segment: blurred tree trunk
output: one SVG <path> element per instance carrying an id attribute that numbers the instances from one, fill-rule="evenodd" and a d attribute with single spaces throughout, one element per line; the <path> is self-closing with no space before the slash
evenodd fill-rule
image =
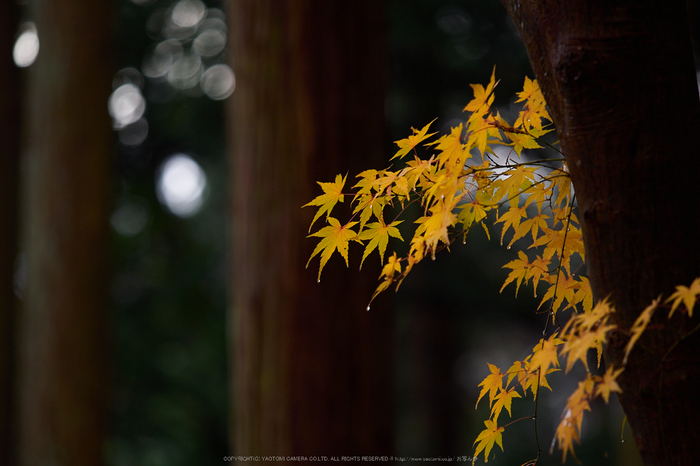
<path id="1" fill-rule="evenodd" d="M 700 105 L 684 0 L 657 1 L 653 0 L 584 0 L 565 2 L 554 0 L 504 0 L 528 50 L 530 59 L 554 118 L 563 151 L 571 170 L 583 229 L 589 274 L 596 300 L 609 296 L 618 311 L 612 316 L 621 330 L 609 345 L 609 361 L 620 368 L 629 329 L 641 311 L 661 293 L 668 297 L 676 285 L 689 285 L 700 273 L 700 190 L 698 184 L 700 153 L 695 136 L 700 126 Z M 691 464 L 697 461 L 697 446 L 700 442 L 700 398 L 696 395 L 700 382 L 700 334 L 695 333 L 679 342 L 696 324 L 680 314 L 669 321 L 660 310 L 638 344 L 619 380 L 624 392 L 619 398 L 634 432 L 639 449 L 646 464 Z"/>
<path id="2" fill-rule="evenodd" d="M 20 317 L 18 398 L 19 465 L 93 465 L 101 463 L 107 407 L 106 323 L 108 316 L 106 300 L 107 269 L 106 250 L 111 140 L 110 124 L 106 108 L 112 74 L 110 42 L 110 2 L 43 0 L 33 10 L 40 41 L 38 60 L 28 69 L 25 158 L 23 162 L 21 218 L 22 224 L 21 243 L 26 261 L 27 278 Z"/>
<path id="3" fill-rule="evenodd" d="M 304 270 L 306 262 L 317 241 L 306 238 L 313 210 L 300 208 L 321 192 L 314 181 L 331 181 L 337 173 L 356 172 L 371 166 L 383 166 L 385 73 L 384 3 L 368 0 L 354 2 L 236 0 L 229 3 L 232 57 L 238 85 L 228 106 L 232 195 L 230 268 L 232 303 L 229 317 L 232 389 L 232 447 L 236 455 L 326 455 L 389 454 L 392 445 L 391 358 L 392 327 L 389 306 L 376 304 L 368 314 L 365 309 L 377 282 L 379 267 L 357 274 L 358 256 L 349 270 L 335 257 L 324 270 L 321 284 L 316 283 L 317 261 Z"/>
<path id="4" fill-rule="evenodd" d="M 21 99 L 19 69 L 14 65 L 12 52 L 19 21 L 19 6 L 13 1 L 0 2 L 0 139 L 3 145 L 3 152 L 0 158 L 0 217 L 2 224 L 0 231 L 0 464 L 13 464 L 16 439 L 12 428 L 14 415 L 13 389 L 14 375 L 16 300 L 13 289 L 13 279 L 17 247 L 17 184 L 20 153 Z"/>

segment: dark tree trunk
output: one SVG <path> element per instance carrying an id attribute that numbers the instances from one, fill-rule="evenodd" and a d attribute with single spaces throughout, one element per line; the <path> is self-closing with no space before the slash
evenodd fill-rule
<path id="1" fill-rule="evenodd" d="M 110 162 L 112 134 L 106 108 L 112 73 L 110 50 L 110 2 L 43 0 L 34 10 L 41 50 L 36 62 L 28 69 L 25 158 L 23 163 L 22 244 L 26 260 L 27 280 L 22 302 L 18 387 L 19 409 L 17 417 L 19 464 L 96 465 L 102 462 L 107 403 L 106 324 L 108 313 L 106 298 L 107 271 L 106 250 Z"/>
<path id="2" fill-rule="evenodd" d="M 2 141 L 2 153 L 0 157 L 0 217 L 2 224 L 0 231 L 0 464 L 13 464 L 16 440 L 12 427 L 14 415 L 14 389 L 16 300 L 13 290 L 13 279 L 17 249 L 17 185 L 20 150 L 21 101 L 20 82 L 20 73 L 13 61 L 12 52 L 19 19 L 19 6 L 13 1 L 0 2 L 0 141 Z"/>
<path id="3" fill-rule="evenodd" d="M 321 284 L 316 284 L 317 261 L 304 268 L 316 241 L 305 237 L 314 212 L 300 207 L 320 193 L 315 181 L 331 181 L 337 173 L 351 172 L 382 163 L 384 144 L 384 81 L 386 64 L 382 2 L 363 0 L 355 2 L 240 0 L 230 2 L 231 48 L 237 88 L 228 106 L 232 195 L 231 230 L 231 305 L 229 326 L 232 360 L 232 446 L 237 455 L 317 455 L 390 454 L 392 432 L 391 371 L 391 316 L 387 306 L 375 305 L 370 313 L 364 310 L 377 282 L 378 267 L 359 275 L 334 257 L 324 270 Z"/>
<path id="4" fill-rule="evenodd" d="M 640 312 L 660 294 L 669 295 L 677 284 L 689 285 L 700 273 L 700 188 L 700 152 L 695 138 L 700 122 L 700 106 L 684 1 L 556 0 L 503 0 L 522 37 L 556 125 L 562 149 L 572 173 L 584 236 L 589 276 L 596 300 L 609 296 L 617 309 L 614 319 L 620 330 L 610 343 L 608 361 L 620 367 L 629 329 Z M 661 310 L 634 351 L 620 380 L 624 393 L 619 397 L 635 434 L 638 447 L 646 464 L 690 464 L 696 461 L 700 418 L 700 335 L 696 333 L 674 346 L 696 323 L 679 314 L 669 321 Z"/>

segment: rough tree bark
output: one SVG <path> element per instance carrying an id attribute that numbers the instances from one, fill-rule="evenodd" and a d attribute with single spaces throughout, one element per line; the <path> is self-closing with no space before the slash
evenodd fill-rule
<path id="1" fill-rule="evenodd" d="M 585 242 L 589 276 L 596 300 L 609 296 L 617 311 L 613 318 L 620 329 L 608 348 L 608 361 L 620 367 L 628 330 L 638 315 L 659 294 L 669 295 L 677 284 L 687 285 L 700 274 L 700 190 L 697 185 L 700 172 L 700 150 L 694 138 L 700 121 L 700 107 L 684 0 L 661 2 L 650 0 L 583 0 L 564 2 L 557 0 L 503 0 L 527 48 L 534 71 L 548 103 L 574 183 Z M 625 392 L 619 397 L 635 435 L 639 450 L 646 464 L 690 464 L 695 461 L 700 440 L 700 399 L 696 396 L 700 381 L 700 336 L 697 332 L 679 341 L 696 324 L 680 314 L 668 321 L 666 312 L 657 312 L 656 319 L 636 347 L 619 382 Z"/>
<path id="2" fill-rule="evenodd" d="M 383 3 L 369 0 L 355 2 L 240 0 L 229 2 L 232 60 L 238 86 L 228 105 L 232 199 L 231 228 L 231 302 L 229 327 L 232 359 L 232 447 L 236 455 L 323 455 L 390 454 L 392 431 L 391 374 L 391 322 L 388 307 L 374 304 L 372 313 L 364 310 L 377 283 L 378 268 L 359 275 L 337 260 L 324 269 L 321 286 L 316 283 L 317 263 L 303 269 L 316 242 L 305 237 L 314 212 L 300 207 L 320 193 L 315 181 L 331 181 L 337 173 L 353 172 L 382 163 L 384 144 L 384 70 L 387 64 L 384 48 Z"/>
<path id="3" fill-rule="evenodd" d="M 107 404 L 106 325 L 108 314 L 106 302 L 107 269 L 106 252 L 110 163 L 112 136 L 106 107 L 112 74 L 110 47 L 110 2 L 42 0 L 33 11 L 41 46 L 37 60 L 28 70 L 25 126 L 26 130 L 22 179 L 22 246 L 26 261 L 27 279 L 20 316 L 17 423 L 19 465 L 97 465 L 102 463 Z"/>

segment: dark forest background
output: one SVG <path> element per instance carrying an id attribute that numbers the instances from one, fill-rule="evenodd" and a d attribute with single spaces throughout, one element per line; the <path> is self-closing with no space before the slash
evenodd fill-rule
<path id="1" fill-rule="evenodd" d="M 223 456 L 251 454 L 235 444 L 236 370 L 229 365 L 236 347 L 230 307 L 238 292 L 230 277 L 248 273 L 230 250 L 231 235 L 238 227 L 232 185 L 236 110 L 226 108 L 241 90 L 231 29 L 265 17 L 235 18 L 225 2 L 210 0 L 116 0 L 99 7 L 80 1 L 63 16 L 59 2 L 49 0 L 32 5 L 5 5 L 0 12 L 5 69 L 0 70 L 2 88 L 3 182 L 5 285 L 2 313 L 4 426 L 3 447 L 9 465 L 42 446 L 21 438 L 46 437 L 43 430 L 67 432 L 80 425 L 93 436 L 77 441 L 96 445 L 97 454 L 109 465 L 164 465 L 221 464 Z M 525 355 L 539 339 L 545 320 L 533 312 L 540 302 L 525 289 L 515 301 L 513 288 L 498 292 L 508 273 L 500 267 L 516 255 L 477 232 L 464 244 L 415 269 L 398 292 L 375 305 L 367 316 L 362 304 L 356 310 L 365 319 L 381 321 L 385 339 L 382 372 L 391 418 L 387 450 L 399 456 L 469 456 L 488 409 L 473 407 L 489 361 L 503 368 Z M 383 15 L 383 70 L 358 70 L 379 77 L 377 84 L 384 107 L 374 115 L 384 123 L 378 169 L 388 165 L 394 142 L 437 117 L 441 131 L 455 125 L 472 95 L 469 83 L 485 83 L 496 66 L 498 106 L 505 115 L 513 112 L 514 97 L 526 75 L 532 76 L 523 46 L 503 7 L 496 1 L 394 0 L 371 5 Z M 618 405 L 596 406 L 585 422 L 579 460 L 628 466 L 636 461 L 634 442 Z M 84 373 L 96 369 L 104 427 L 92 429 L 71 417 L 73 399 L 50 411 L 63 390 L 83 400 L 59 374 Z M 572 382 L 559 378 L 539 402 L 539 445 L 547 451 Z M 523 421 L 507 429 L 495 464 L 512 464 L 537 454 L 532 422 Z M 40 48 L 35 62 L 17 67 L 19 37 L 38 32 Z M 60 312 L 57 304 L 73 285 L 75 296 L 92 295 L 92 288 L 101 290 L 81 313 L 77 297 Z M 369 293 L 352 298 L 360 303 L 368 302 L 376 273 L 355 270 L 360 257 L 351 255 L 350 281 L 369 274 Z M 532 414 L 532 404 L 518 400 L 512 418 Z M 88 50 L 82 63 L 80 50 L 94 46 L 103 60 L 93 65 Z M 313 178 L 298 208 L 320 192 Z M 57 434 L 56 458 L 71 456 L 57 446 L 71 435 Z M 289 4 L 269 17 L 294 18 Z M 331 267 L 320 283 L 303 286 L 323 287 L 335 279 Z M 83 364 L 77 356 L 99 347 L 99 354 Z M 332 334 L 327 342 L 357 338 L 357 334 Z M 375 455 L 377 451 L 337 451 L 335 455 Z M 314 241 L 301 235 L 289 240 L 312 248 Z M 82 77 L 72 88 L 69 62 Z M 331 372 L 310 383 L 334 384 Z M 70 125 L 78 126 L 73 138 L 61 139 Z M 557 451 L 541 464 L 560 464 Z M 313 366 L 317 353 L 305 353 L 306 365 Z M 79 264 L 96 258 L 102 269 Z M 66 343 L 74 333 L 81 343 L 75 347 Z M 95 150 L 103 133 L 106 150 Z M 88 98 L 97 101 L 82 114 Z M 6 56 L 15 47 L 14 63 Z M 64 155 L 50 156 L 58 146 Z M 366 143 L 359 137 L 355 151 Z M 263 188 L 273 193 L 275 183 Z"/>

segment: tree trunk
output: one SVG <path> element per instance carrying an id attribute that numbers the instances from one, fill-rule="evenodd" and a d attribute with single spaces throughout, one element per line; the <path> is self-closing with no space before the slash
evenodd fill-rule
<path id="1" fill-rule="evenodd" d="M 661 293 L 667 298 L 677 284 L 689 285 L 700 273 L 700 190 L 697 185 L 700 172 L 700 150 L 692 137 L 700 124 L 700 107 L 684 1 L 594 0 L 563 2 L 556 0 L 503 0 L 528 50 L 533 69 L 548 102 L 574 183 L 586 249 L 588 272 L 596 300 L 609 296 L 617 311 L 613 319 L 620 328 L 608 347 L 608 361 L 620 368 L 629 329 L 641 311 Z M 696 396 L 700 380 L 700 336 L 697 332 L 680 341 L 696 324 L 681 314 L 667 320 L 667 311 L 659 311 L 633 352 L 619 381 L 624 393 L 619 397 L 635 434 L 636 442 L 646 464 L 692 464 L 695 460 L 700 439 L 700 399 Z"/>
<path id="2" fill-rule="evenodd" d="M 0 464 L 13 464 L 16 439 L 12 428 L 14 415 L 14 375 L 16 300 L 13 289 L 13 280 L 17 250 L 17 181 L 19 172 L 21 111 L 20 70 L 14 65 L 12 52 L 19 20 L 19 7 L 14 1 L 0 2 L 0 141 L 3 141 L 3 152 L 0 158 L 0 218 L 3 222 L 0 231 Z"/>
<path id="3" fill-rule="evenodd" d="M 391 372 L 391 316 L 387 305 L 374 305 L 372 312 L 366 312 L 367 303 L 377 283 L 378 266 L 360 275 L 334 257 L 323 271 L 323 284 L 316 284 L 317 262 L 304 269 L 316 241 L 306 238 L 313 210 L 300 208 L 321 192 L 314 181 L 331 181 L 336 174 L 383 163 L 385 66 L 383 4 L 370 0 L 356 2 L 239 0 L 230 2 L 231 47 L 237 88 L 228 105 L 232 194 L 231 239 L 231 305 L 229 317 L 233 409 L 231 414 L 233 451 L 238 455 L 319 455 L 390 454 L 392 432 Z"/>
<path id="4" fill-rule="evenodd" d="M 19 441 L 19 464 L 96 465 L 102 462 L 107 403 L 106 328 L 108 313 L 106 298 L 107 271 L 106 250 L 110 162 L 112 137 L 106 108 L 112 73 L 110 49 L 110 2 L 43 0 L 34 11 L 40 42 L 38 59 L 28 70 L 25 159 L 23 163 L 22 244 L 26 261 L 27 279 L 22 302 L 18 385 L 19 409 L 17 417 Z"/>

